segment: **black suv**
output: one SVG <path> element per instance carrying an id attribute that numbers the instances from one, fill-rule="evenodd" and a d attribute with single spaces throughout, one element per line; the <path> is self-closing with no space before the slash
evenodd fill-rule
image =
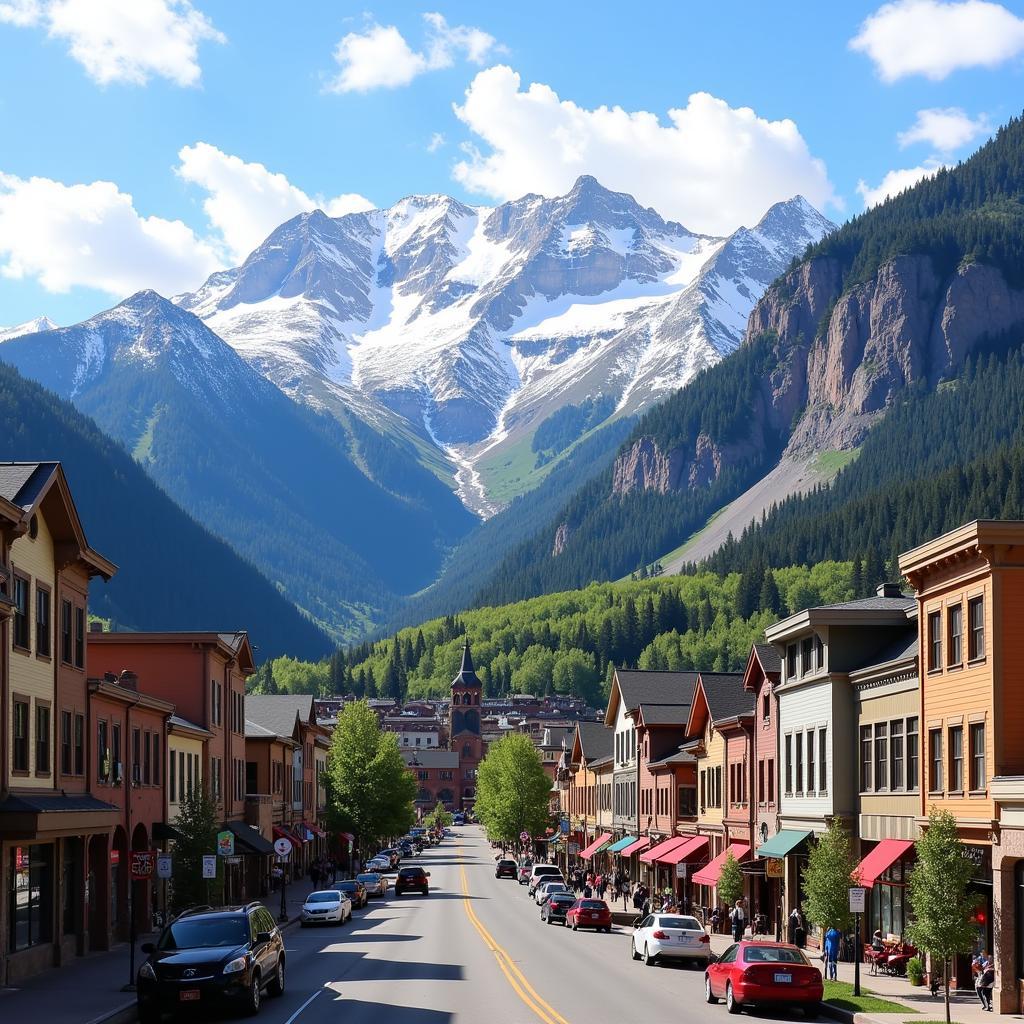
<path id="1" fill-rule="evenodd" d="M 272 996 L 282 995 L 285 985 L 285 951 L 281 933 L 269 911 L 259 902 L 242 907 L 216 909 L 205 907 L 185 912 L 164 928 L 156 944 L 146 943 L 141 948 L 148 956 L 138 972 L 137 997 L 140 1024 L 151 1024 L 160 1020 L 164 1012 L 221 1005 L 241 1008 L 252 1016 L 259 1011 L 264 988 Z"/>
<path id="2" fill-rule="evenodd" d="M 417 890 L 424 896 L 428 895 L 428 883 L 429 873 L 418 867 L 404 867 L 399 870 L 395 883 L 395 893 L 396 897 L 407 891 Z"/>
<path id="3" fill-rule="evenodd" d="M 505 877 L 516 878 L 518 870 L 515 860 L 503 859 L 497 862 L 495 870 L 495 878 Z"/>

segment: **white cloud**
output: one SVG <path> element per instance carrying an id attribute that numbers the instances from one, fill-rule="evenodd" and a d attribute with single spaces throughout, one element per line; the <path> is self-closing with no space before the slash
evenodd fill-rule
<path id="1" fill-rule="evenodd" d="M 143 288 L 153 288 L 167 295 L 197 286 L 207 275 L 222 265 L 213 246 L 200 238 L 182 221 L 142 216 L 134 207 L 133 198 L 108 181 L 69 185 L 46 178 L 23 179 L 0 172 L 0 273 L 9 278 L 35 278 L 50 292 L 65 292 L 76 286 L 95 288 L 119 298 Z"/>
<path id="2" fill-rule="evenodd" d="M 916 121 L 908 130 L 898 133 L 898 141 L 901 149 L 917 143 L 926 142 L 939 152 L 950 153 L 976 140 L 991 130 L 987 117 L 983 114 L 973 120 L 961 108 L 932 108 L 918 111 Z"/>
<path id="3" fill-rule="evenodd" d="M 439 132 L 434 132 L 431 136 L 430 140 L 426 147 L 428 153 L 435 153 L 445 145 L 446 141 L 444 134 Z"/>
<path id="4" fill-rule="evenodd" d="M 337 46 L 333 55 L 341 70 L 326 86 L 331 92 L 365 92 L 377 88 L 394 88 L 408 84 L 418 76 L 426 72 L 451 67 L 459 54 L 471 63 L 482 64 L 491 52 L 502 49 L 491 35 L 478 28 L 467 26 L 449 26 L 441 13 L 426 13 L 427 35 L 425 47 L 419 51 L 413 50 L 397 27 L 372 24 L 363 32 L 345 34 Z"/>
<path id="5" fill-rule="evenodd" d="M 118 82 L 145 84 L 151 76 L 162 77 L 180 86 L 197 85 L 202 74 L 198 61 L 199 43 L 206 41 L 225 43 L 226 38 L 204 14 L 194 8 L 187 0 L 20 0 L 0 3 L 0 21 L 20 26 L 43 25 L 51 38 L 68 42 L 70 55 L 84 67 L 90 78 L 103 85 Z"/>
<path id="6" fill-rule="evenodd" d="M 856 189 L 864 201 L 865 208 L 870 208 L 893 196 L 897 195 L 927 177 L 933 175 L 945 165 L 935 160 L 928 160 L 922 165 L 910 168 L 890 170 L 877 186 L 869 186 L 863 179 L 859 180 Z"/>
<path id="7" fill-rule="evenodd" d="M 896 0 L 882 6 L 864 21 L 857 36 L 850 41 L 849 48 L 868 54 L 883 81 L 892 82 L 906 76 L 918 74 L 933 80 L 942 80 L 955 70 L 972 67 L 995 67 L 1024 51 L 1024 21 L 999 4 L 982 0 Z"/>
<path id="8" fill-rule="evenodd" d="M 823 161 L 813 157 L 793 120 L 767 121 L 748 108 L 734 108 L 705 92 L 691 95 L 685 108 L 669 110 L 666 125 L 653 113 L 604 107 L 591 110 L 561 98 L 547 85 L 535 83 L 522 92 L 520 76 L 508 66 L 497 66 L 478 73 L 467 90 L 464 105 L 455 107 L 456 116 L 488 147 L 484 153 L 471 143 L 463 147 L 468 157 L 454 167 L 454 177 L 470 190 L 504 201 L 531 191 L 550 196 L 565 193 L 579 174 L 591 173 L 609 188 L 624 191 L 695 230 L 720 234 L 757 221 L 772 203 L 800 193 L 820 209 L 827 203 L 838 204 Z"/>
<path id="9" fill-rule="evenodd" d="M 321 208 L 331 216 L 372 208 L 374 204 L 360 195 L 348 194 L 329 199 L 318 196 L 311 197 L 288 181 L 283 174 L 270 171 L 262 163 L 246 162 L 203 141 L 179 150 L 180 164 L 176 170 L 181 178 L 204 189 L 209 195 L 203 202 L 203 208 L 211 225 L 219 235 L 230 259 L 238 263 L 261 243 L 274 228 L 299 213 Z"/>

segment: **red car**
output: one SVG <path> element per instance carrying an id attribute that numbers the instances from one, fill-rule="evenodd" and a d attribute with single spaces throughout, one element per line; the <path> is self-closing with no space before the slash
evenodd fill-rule
<path id="1" fill-rule="evenodd" d="M 612 924 L 611 912 L 606 902 L 598 899 L 577 899 L 566 913 L 566 925 L 571 927 L 573 931 L 583 928 L 592 928 L 597 931 L 603 930 L 610 933 Z"/>
<path id="2" fill-rule="evenodd" d="M 799 1005 L 808 1017 L 817 1016 L 823 996 L 823 982 L 821 972 L 809 962 L 802 950 L 791 944 L 760 941 L 742 941 L 732 945 L 707 967 L 705 974 L 705 1000 L 712 1005 L 724 997 L 729 1014 L 740 1013 L 744 1005 L 763 1004 L 780 1004 Z"/>

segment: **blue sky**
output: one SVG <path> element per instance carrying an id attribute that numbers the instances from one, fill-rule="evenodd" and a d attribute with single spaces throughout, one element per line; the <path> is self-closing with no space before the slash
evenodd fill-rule
<path id="1" fill-rule="evenodd" d="M 1024 5 L 926 0 L 879 3 L 552 3 L 408 5 L 203 0 L 0 0 L 0 326 L 46 313 L 63 325 L 85 318 L 145 283 L 166 291 L 198 285 L 215 266 L 231 265 L 277 222 L 313 203 L 340 212 L 369 203 L 383 207 L 412 192 L 447 192 L 472 203 L 493 203 L 530 191 L 556 191 L 584 170 L 695 229 L 719 233 L 755 220 L 770 202 L 804 190 L 835 221 L 861 211 L 894 170 L 910 171 L 895 184 L 967 155 L 999 124 L 1019 113 L 1024 46 Z M 669 110 L 687 111 L 673 129 Z"/>

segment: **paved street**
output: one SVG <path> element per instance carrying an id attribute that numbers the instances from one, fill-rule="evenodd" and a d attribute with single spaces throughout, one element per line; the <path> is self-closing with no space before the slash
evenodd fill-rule
<path id="1" fill-rule="evenodd" d="M 348 1024 L 436 1024 L 488 1021 L 498 1024 L 544 1021 L 548 1024 L 576 1024 L 636 1019 L 641 996 L 645 1024 L 707 1020 L 710 1015 L 725 1018 L 724 1008 L 707 1008 L 701 1000 L 702 974 L 686 968 L 647 969 L 629 959 L 629 936 L 616 929 L 612 935 L 579 932 L 543 925 L 523 886 L 493 877 L 494 855 L 478 828 L 464 828 L 420 859 L 431 875 L 432 893 L 426 898 L 410 896 L 375 903 L 343 929 L 291 929 L 286 933 L 290 964 L 286 997 L 265 1002 L 260 1018 L 273 1024 L 333 1024 L 341 1010 Z"/>

